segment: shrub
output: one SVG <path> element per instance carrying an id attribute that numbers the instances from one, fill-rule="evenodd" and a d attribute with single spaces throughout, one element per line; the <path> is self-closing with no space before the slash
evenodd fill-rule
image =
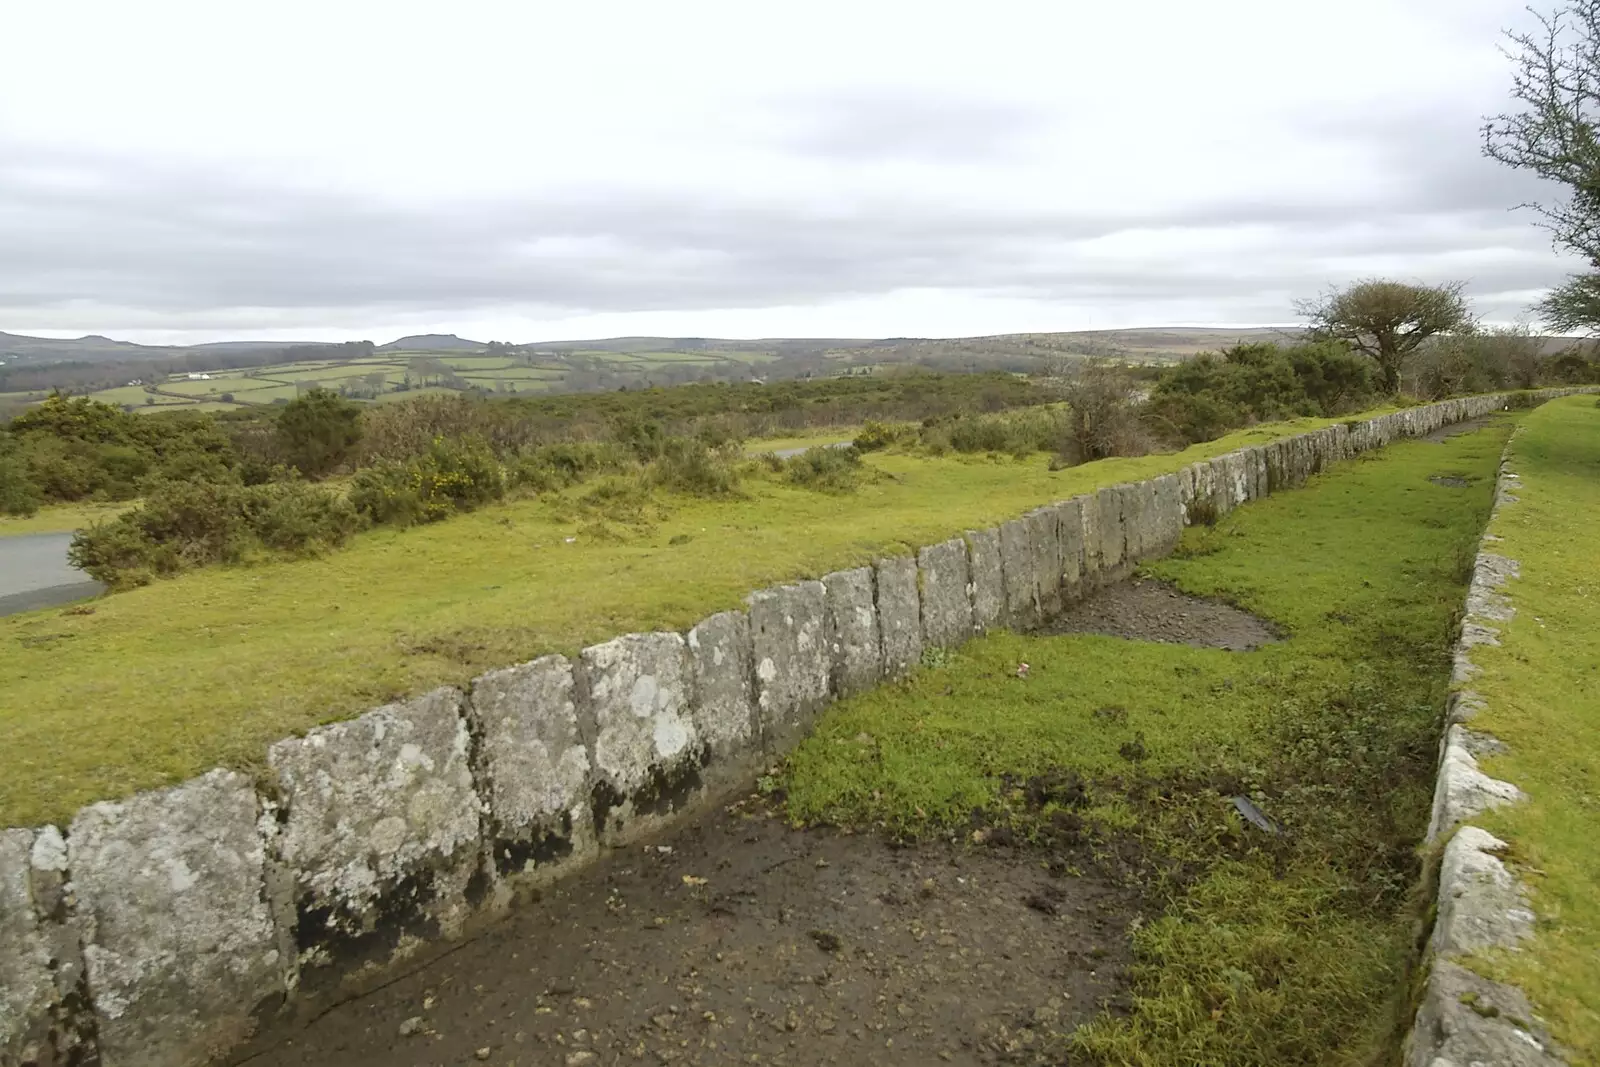
<path id="1" fill-rule="evenodd" d="M 20 460 L 14 453 L 3 449 L 3 442 L 0 442 L 0 515 L 28 516 L 34 514 L 43 501 L 39 490 L 29 478 Z"/>
<path id="2" fill-rule="evenodd" d="M 257 549 L 305 555 L 342 545 L 359 525 L 354 509 L 333 491 L 292 481 L 249 486 L 230 481 L 211 483 L 175 481 L 153 484 L 143 503 L 132 511 L 77 533 L 69 549 L 69 561 L 93 577 L 115 588 L 146 584 L 150 580 L 213 563 L 238 561 Z"/>
<path id="3" fill-rule="evenodd" d="M 706 497 L 726 497 L 738 494 L 738 474 L 726 450 L 714 451 L 699 439 L 683 438 L 669 438 L 663 443 L 660 455 L 651 465 L 648 475 L 650 483 L 677 492 Z"/>
<path id="4" fill-rule="evenodd" d="M 853 443 L 860 452 L 867 452 L 916 443 L 918 439 L 918 431 L 914 425 L 903 423 L 889 423 L 868 419 Z"/>
<path id="5" fill-rule="evenodd" d="M 281 452 L 287 461 L 309 477 L 323 477 L 337 469 L 351 457 L 362 434 L 359 406 L 326 389 L 313 388 L 286 405 L 276 418 L 276 435 Z"/>
<path id="6" fill-rule="evenodd" d="M 256 540 L 267 549 L 298 556 L 315 555 L 344 544 L 360 527 L 360 518 L 350 502 L 337 493 L 296 481 L 279 481 L 245 487 L 242 498 L 246 524 Z"/>
<path id="7" fill-rule="evenodd" d="M 1109 457 L 1141 455 L 1150 449 L 1138 416 L 1136 384 L 1121 368 L 1097 361 L 1076 365 L 1065 376 L 1059 392 L 1067 405 L 1068 413 L 1064 428 L 1057 438 L 1057 455 L 1069 463 L 1082 463 Z"/>
<path id="8" fill-rule="evenodd" d="M 458 511 L 468 511 L 505 495 L 505 478 L 499 464 L 487 445 L 475 438 L 445 439 L 435 439 L 426 454 L 408 462 L 385 460 L 356 472 L 350 492 L 350 501 L 357 514 L 375 524 L 409 525 L 440 520 Z"/>
<path id="9" fill-rule="evenodd" d="M 855 491 L 863 480 L 862 453 L 854 447 L 823 447 L 811 448 L 783 462 L 787 480 L 791 483 L 805 488 L 832 493 L 847 493 Z"/>
<path id="10" fill-rule="evenodd" d="M 542 492 L 554 491 L 580 483 L 597 474 L 623 471 L 632 461 L 632 457 L 620 446 L 612 442 L 573 441 L 539 446 L 523 452 L 514 459 L 507 474 L 510 486 Z"/>

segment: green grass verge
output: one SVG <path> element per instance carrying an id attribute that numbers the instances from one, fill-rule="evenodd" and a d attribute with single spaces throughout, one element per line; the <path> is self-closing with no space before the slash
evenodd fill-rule
<path id="1" fill-rule="evenodd" d="M 913 677 L 836 706 L 792 757 L 782 782 L 792 816 L 912 834 L 967 832 L 977 821 L 1007 825 L 1013 833 L 1089 851 L 1140 888 L 1155 912 L 1136 928 L 1133 1009 L 1054 1039 L 1065 1062 L 1183 1067 L 1384 1062 L 1402 1028 L 1420 894 L 1417 844 L 1425 828 L 1454 627 L 1510 422 L 1503 418 L 1481 431 L 1438 444 L 1408 441 L 1335 468 L 1309 485 L 1235 511 L 1213 528 L 1190 528 L 1177 554 L 1149 569 L 1195 594 L 1224 598 L 1277 623 L 1288 640 L 1246 654 L 1093 636 L 1037 637 L 1002 634 L 975 641 Z M 1285 828 L 1273 838 L 1238 820 L 1227 798 L 1247 794 Z M 1044 792 L 1019 785 L 1042 777 L 1080 785 Z M 1466 478 L 1465 489 L 1434 484 L 1435 473 Z"/>
<path id="2" fill-rule="evenodd" d="M 798 489 L 776 480 L 750 482 L 746 499 L 722 503 L 679 498 L 628 512 L 634 502 L 597 500 L 607 487 L 584 486 L 553 498 L 517 500 L 425 528 L 374 530 L 322 559 L 209 568 L 98 600 L 91 615 L 47 610 L 0 619 L 0 827 L 66 819 L 84 803 L 181 781 L 217 765 L 258 768 L 271 741 L 442 683 L 463 683 L 480 672 L 634 631 L 684 627 L 715 611 L 737 606 L 751 589 L 860 563 L 1018 515 L 1031 507 L 1107 484 L 1150 477 L 1201 458 L 1326 424 L 1332 420 L 1300 420 L 1240 432 L 1179 454 L 1112 460 L 1052 473 L 1044 457 L 944 459 L 875 455 L 868 460 L 886 476 L 845 498 Z"/>
<path id="3" fill-rule="evenodd" d="M 108 503 L 93 503 L 89 502 L 53 505 L 40 508 L 34 515 L 26 517 L 0 516 L 0 537 L 31 534 L 72 532 L 113 518 L 136 505 L 136 501 Z"/>
<path id="4" fill-rule="evenodd" d="M 1517 613 L 1501 630 L 1499 647 L 1479 646 L 1471 655 L 1481 670 L 1470 685 L 1486 699 L 1487 709 L 1471 723 L 1506 742 L 1509 753 L 1483 761 L 1487 774 L 1518 784 L 1531 798 L 1528 802 L 1476 820 L 1511 845 L 1514 864 L 1531 888 L 1539 923 L 1532 947 L 1488 962 L 1486 971 L 1522 986 L 1559 1041 L 1574 1053 L 1573 1063 L 1600 1063 L 1600 770 L 1600 482 L 1600 410 L 1592 396 L 1556 400 L 1528 415 L 1513 442 L 1511 469 L 1523 479 L 1518 502 L 1499 511 L 1490 531 L 1504 539 L 1490 549 L 1518 561 L 1521 576 L 1506 587 Z"/>

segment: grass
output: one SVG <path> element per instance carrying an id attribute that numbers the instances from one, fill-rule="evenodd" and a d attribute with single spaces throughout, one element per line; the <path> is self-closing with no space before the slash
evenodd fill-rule
<path id="1" fill-rule="evenodd" d="M 1132 1010 L 1053 1038 L 1065 1062 L 1183 1067 L 1387 1062 L 1406 1019 L 1407 980 L 1420 908 L 1418 845 L 1427 820 L 1439 723 L 1448 684 L 1448 651 L 1476 541 L 1490 508 L 1494 468 L 1511 425 L 1504 420 L 1441 444 L 1404 442 L 1333 469 L 1302 490 L 1280 494 L 1187 533 L 1178 553 L 1149 570 L 1196 594 L 1224 598 L 1277 623 L 1288 640 L 1245 654 L 1094 636 L 990 636 L 947 655 L 944 664 L 834 707 L 791 759 L 782 782 L 793 817 L 921 835 L 970 832 L 974 819 L 1060 846 L 1081 834 L 1105 870 L 1129 880 L 1152 910 L 1136 928 Z M 1286 830 L 1273 838 L 1240 821 L 1228 803 L 1233 795 L 1249 796 Z M 1445 488 L 1428 480 L 1441 471 L 1469 478 L 1468 488 Z"/>
<path id="2" fill-rule="evenodd" d="M 860 425 L 816 427 L 804 432 L 779 437 L 752 439 L 745 442 L 744 447 L 746 454 L 755 455 L 798 448 L 807 448 L 829 443 L 852 440 L 861 430 Z"/>
<path id="3" fill-rule="evenodd" d="M 1521 985 L 1576 1064 L 1600 1062 L 1600 851 L 1594 844 L 1600 820 L 1600 536 L 1600 411 L 1593 397 L 1579 396 L 1555 401 L 1529 414 L 1513 442 L 1511 469 L 1523 479 L 1518 502 L 1499 511 L 1490 531 L 1504 539 L 1491 550 L 1519 561 L 1520 577 L 1507 587 L 1517 615 L 1500 629 L 1500 645 L 1475 648 L 1472 660 L 1483 670 L 1470 685 L 1486 699 L 1487 709 L 1472 723 L 1506 742 L 1510 752 L 1484 761 L 1486 773 L 1515 783 L 1531 796 L 1528 802 L 1483 818 L 1482 825 L 1511 844 L 1513 860 L 1531 889 L 1539 924 L 1532 948 L 1488 961 L 1486 970 Z"/>
<path id="4" fill-rule="evenodd" d="M 33 515 L 28 517 L 0 516 L 0 537 L 46 533 L 71 532 L 115 517 L 134 506 L 134 502 L 94 503 L 79 503 L 52 505 L 41 508 Z"/>
<path id="5" fill-rule="evenodd" d="M 715 503 L 680 498 L 630 514 L 584 504 L 590 486 L 551 498 L 513 501 L 429 527 L 374 531 L 321 559 L 203 570 L 95 601 L 93 615 L 46 610 L 0 619 L 0 827 L 67 819 L 81 804 L 185 780 L 214 766 L 257 767 L 270 741 L 442 683 L 461 683 L 483 671 L 639 630 L 684 627 L 766 585 L 848 566 L 940 539 L 1100 485 L 1144 478 L 1223 452 L 1324 425 L 1329 419 L 1264 425 L 1176 454 L 1117 460 L 1051 472 L 1045 457 L 945 459 L 876 455 L 867 461 L 888 475 L 844 499 L 769 481 L 751 482 L 745 499 Z"/>

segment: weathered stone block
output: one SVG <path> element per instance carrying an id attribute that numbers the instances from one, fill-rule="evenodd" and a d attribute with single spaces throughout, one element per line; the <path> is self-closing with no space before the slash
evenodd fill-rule
<path id="1" fill-rule="evenodd" d="M 965 537 L 968 548 L 970 582 L 974 628 L 979 633 L 1004 625 L 1006 613 L 1006 597 L 998 529 L 967 531 Z"/>
<path id="2" fill-rule="evenodd" d="M 1055 505 L 1059 543 L 1059 565 L 1061 597 L 1064 603 L 1079 599 L 1083 594 L 1085 571 L 1085 552 L 1082 505 L 1085 498 L 1076 497 Z"/>
<path id="3" fill-rule="evenodd" d="M 1184 525 L 1184 507 L 1181 496 L 1181 481 L 1177 475 L 1164 475 L 1152 480 L 1153 496 L 1151 515 L 1151 537 L 1147 540 L 1146 549 L 1148 558 L 1159 558 L 1170 554 L 1176 547 L 1181 538 Z"/>
<path id="4" fill-rule="evenodd" d="M 1104 564 L 1101 554 L 1100 533 L 1100 501 L 1097 493 L 1091 493 L 1077 498 L 1080 517 L 1082 549 L 1082 576 L 1083 592 L 1087 593 L 1099 585 Z"/>
<path id="5" fill-rule="evenodd" d="M 778 754 L 789 750 L 805 736 L 817 712 L 830 697 L 831 647 L 826 624 L 826 592 L 821 581 L 808 581 L 756 592 L 748 597 L 758 715 L 763 743 L 767 750 Z"/>
<path id="6" fill-rule="evenodd" d="M 597 850 L 590 806 L 590 751 L 575 708 L 573 670 L 566 657 L 551 655 L 514 667 L 489 672 L 474 680 L 467 714 L 478 739 L 475 770 L 478 788 L 488 809 L 483 832 L 494 870 L 506 890 L 539 885 L 595 854 Z M 510 893 L 501 893 L 497 904 L 506 904 Z"/>
<path id="7" fill-rule="evenodd" d="M 919 579 L 916 561 L 913 557 L 892 557 L 878 562 L 875 569 L 878 618 L 883 650 L 883 673 L 885 678 L 896 678 L 905 675 L 919 662 L 923 648 L 921 623 Z"/>
<path id="8" fill-rule="evenodd" d="M 1062 572 L 1058 513 L 1053 506 L 1031 510 L 1025 517 L 1029 527 L 1029 538 L 1034 573 L 1035 601 L 1041 618 L 1051 618 L 1060 613 L 1062 605 L 1061 592 Z"/>
<path id="9" fill-rule="evenodd" d="M 921 617 L 924 643 L 929 646 L 950 648 L 962 644 L 973 635 L 972 607 L 968 590 L 969 580 L 967 547 L 962 539 L 955 539 L 920 549 L 917 558 L 920 580 Z"/>
<path id="10" fill-rule="evenodd" d="M 863 692 L 878 684 L 883 675 L 883 645 L 875 599 L 873 568 L 864 567 L 828 574 L 822 579 L 827 600 L 828 627 L 831 643 L 831 676 L 833 690 L 841 697 Z"/>
<path id="11" fill-rule="evenodd" d="M 288 974 L 265 895 L 265 850 L 257 829 L 257 800 L 249 777 L 219 769 L 171 789 L 140 794 L 122 802 L 93 804 L 77 814 L 68 834 L 70 867 L 103 1067 L 157 1067 L 204 1063 L 248 1037 L 256 1008 L 286 994 Z"/>
<path id="12" fill-rule="evenodd" d="M 594 722 L 594 825 L 602 843 L 616 845 L 631 841 L 695 798 L 702 785 L 700 771 L 706 759 L 705 745 L 688 714 L 691 682 L 685 638 L 675 632 L 631 633 L 581 651 L 579 662 L 580 687 Z"/>
<path id="13" fill-rule="evenodd" d="M 57 962 L 33 898 L 31 857 L 35 835 L 30 829 L 0 830 L 0 1064 L 67 1062 L 56 1036 L 63 1001 L 54 974 Z"/>
<path id="14" fill-rule="evenodd" d="M 1030 519 L 1022 518 L 1003 523 L 999 528 L 999 537 L 1008 624 L 1015 628 L 1024 628 L 1033 624 L 1039 619 L 1036 570 Z"/>
<path id="15" fill-rule="evenodd" d="M 1086 536 L 1092 539 L 1100 565 L 1099 579 L 1102 583 L 1116 580 L 1124 574 L 1123 564 L 1126 557 L 1125 518 L 1123 512 L 1123 495 L 1119 486 L 1101 488 L 1095 494 L 1097 505 L 1095 512 L 1097 521 L 1094 529 L 1086 531 Z"/>
<path id="16" fill-rule="evenodd" d="M 1150 534 L 1149 500 L 1148 483 L 1125 483 L 1115 487 L 1121 509 L 1124 544 L 1124 561 L 1130 566 L 1144 557 L 1145 541 Z"/>
<path id="17" fill-rule="evenodd" d="M 741 775 L 758 760 L 760 752 L 753 675 L 752 651 L 749 618 L 743 611 L 728 611 L 709 616 L 688 632 L 687 641 L 693 683 L 689 717 L 709 756 L 704 775 L 708 781 L 723 784 Z"/>
<path id="18" fill-rule="evenodd" d="M 480 807 L 469 764 L 470 736 L 458 691 L 444 687 L 411 700 L 378 708 L 356 719 L 324 726 L 271 746 L 267 757 L 281 796 L 281 828 L 272 844 L 285 870 L 297 917 L 297 941 L 302 989 L 314 993 L 340 982 L 359 987 L 375 972 L 422 949 L 430 939 L 458 937 L 470 910 L 468 889 L 480 872 Z"/>

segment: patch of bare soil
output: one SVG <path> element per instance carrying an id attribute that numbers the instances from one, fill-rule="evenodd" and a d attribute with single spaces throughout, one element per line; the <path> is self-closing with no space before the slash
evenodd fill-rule
<path id="1" fill-rule="evenodd" d="M 1281 639 L 1282 635 L 1271 623 L 1231 605 L 1187 595 L 1168 583 L 1150 579 L 1131 579 L 1105 587 L 1067 608 L 1062 614 L 1042 626 L 1038 632 L 1046 635 L 1096 634 L 1141 640 L 1220 648 L 1232 651 L 1248 651 Z"/>
<path id="2" fill-rule="evenodd" d="M 1121 996 L 1128 957 L 1128 924 L 1139 906 L 1130 894 L 1037 849 L 934 844 L 898 848 L 874 837 L 791 829 L 754 801 L 706 813 L 671 837 L 619 851 L 459 949 L 369 996 L 342 1005 L 308 1026 L 283 1026 L 255 1046 L 269 1049 L 247 1061 L 254 1067 L 412 1067 L 483 1062 L 521 1067 L 632 1064 L 938 1065 L 1054 1062 L 1040 1048 L 1048 1034 L 1069 1030 Z"/>
<path id="3" fill-rule="evenodd" d="M 1464 434 L 1472 433 L 1485 427 L 1492 421 L 1493 416 L 1482 416 L 1441 427 L 1417 439 L 1429 443 L 1443 443 L 1453 437 Z"/>

